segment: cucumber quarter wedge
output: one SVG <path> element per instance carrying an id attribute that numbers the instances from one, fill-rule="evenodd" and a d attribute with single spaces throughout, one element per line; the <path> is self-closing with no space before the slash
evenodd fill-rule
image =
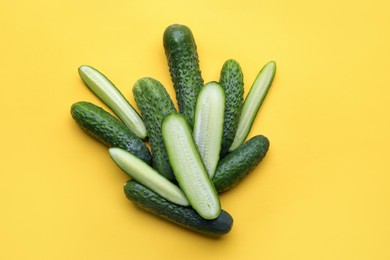
<path id="1" fill-rule="evenodd" d="M 219 159 L 221 149 L 221 145 L 224 126 L 225 96 L 224 88 L 216 82 L 209 82 L 200 91 L 197 101 L 193 133 L 194 141 L 211 180 L 214 175 Z"/>
<path id="2" fill-rule="evenodd" d="M 247 137 L 249 133 L 259 109 L 263 102 L 266 96 L 274 78 L 276 70 L 276 64 L 274 61 L 270 61 L 263 67 L 257 76 L 247 96 L 243 105 L 241 114 L 238 125 L 236 134 L 233 142 L 229 150 L 232 151 L 239 147 L 243 143 Z"/>
<path id="3" fill-rule="evenodd" d="M 123 149 L 119 148 L 110 148 L 109 153 L 114 162 L 126 173 L 131 177 L 140 183 L 144 185 L 167 200 L 172 202 L 178 205 L 185 206 L 189 206 L 189 203 L 186 197 L 179 187 L 172 183 L 167 179 L 161 175 L 150 166 L 135 156 Z"/>
<path id="4" fill-rule="evenodd" d="M 84 65 L 79 67 L 78 71 L 81 78 L 87 87 L 101 100 L 114 112 L 133 133 L 137 136 L 142 139 L 146 139 L 147 135 L 147 131 L 143 121 L 141 117 L 122 94 L 108 78 L 100 72 L 94 68 L 88 65 Z"/>
<path id="5" fill-rule="evenodd" d="M 174 111 L 165 117 L 162 124 L 162 134 L 167 151 L 169 160 L 171 164 L 175 177 L 190 203 L 193 208 L 205 219 L 213 219 L 217 218 L 221 211 L 220 201 L 217 193 L 209 178 L 192 136 L 192 132 L 184 116 Z"/>

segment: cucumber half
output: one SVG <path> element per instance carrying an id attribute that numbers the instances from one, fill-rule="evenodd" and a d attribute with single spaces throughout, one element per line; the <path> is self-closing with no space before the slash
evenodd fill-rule
<path id="1" fill-rule="evenodd" d="M 191 130 L 184 116 L 174 111 L 165 117 L 162 124 L 162 133 L 168 156 L 170 162 L 175 176 L 181 188 L 185 194 L 191 205 L 204 219 L 213 219 L 217 218 L 221 211 L 220 201 L 217 193 L 210 179 L 199 154 L 192 136 Z"/>
<path id="2" fill-rule="evenodd" d="M 141 117 L 122 94 L 110 80 L 104 75 L 93 67 L 86 65 L 82 65 L 84 66 L 79 67 L 78 71 L 81 78 L 87 87 L 101 100 L 114 112 L 133 133 L 137 136 L 142 139 L 146 139 L 147 135 L 147 131 L 143 121 Z"/>
<path id="3" fill-rule="evenodd" d="M 179 187 L 172 183 L 167 179 L 161 175 L 150 166 L 135 156 L 123 149 L 114 147 L 109 149 L 109 153 L 114 162 L 126 173 L 131 177 L 140 183 L 144 185 L 167 200 L 179 205 L 184 206 L 189 206 L 189 203 L 186 197 Z"/>
<path id="4" fill-rule="evenodd" d="M 232 151 L 239 147 L 243 143 L 247 137 L 250 131 L 256 116 L 266 96 L 274 78 L 276 70 L 276 64 L 274 61 L 270 61 L 263 67 L 257 76 L 247 96 L 243 105 L 241 114 L 238 125 L 236 134 L 233 142 L 229 150 Z"/>
<path id="5" fill-rule="evenodd" d="M 221 148 L 222 138 L 224 126 L 225 96 L 224 88 L 216 82 L 208 82 L 202 89 L 199 94 L 197 101 L 193 133 L 194 140 L 207 171 L 210 179 L 212 179 L 214 175 L 219 159 Z"/>

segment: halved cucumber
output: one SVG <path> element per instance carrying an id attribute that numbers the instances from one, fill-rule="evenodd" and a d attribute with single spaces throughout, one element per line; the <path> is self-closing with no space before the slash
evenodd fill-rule
<path id="1" fill-rule="evenodd" d="M 229 150 L 232 151 L 241 145 L 245 140 L 249 133 L 259 109 L 262 104 L 273 81 L 276 69 L 276 64 L 274 61 L 270 61 L 263 67 L 257 76 L 251 88 L 249 93 L 246 98 L 243 106 L 235 138 Z"/>
<path id="2" fill-rule="evenodd" d="M 109 153 L 111 157 L 118 166 L 126 173 L 131 177 L 140 183 L 144 185 L 167 200 L 179 205 L 184 206 L 189 206 L 189 203 L 186 197 L 179 187 L 172 183 L 167 179 L 161 175 L 150 166 L 143 161 L 138 158 L 125 150 L 120 148 L 110 148 Z"/>
<path id="3" fill-rule="evenodd" d="M 123 95 L 107 77 L 93 67 L 87 65 L 83 65 L 78 69 L 80 77 L 88 88 L 101 100 L 112 110 L 135 135 L 144 140 L 147 136 L 147 132 L 146 128 L 142 119 L 135 109 L 131 105 Z"/>
<path id="4" fill-rule="evenodd" d="M 209 82 L 200 91 L 197 101 L 193 133 L 194 141 L 211 180 L 213 178 L 218 162 L 221 149 L 221 145 L 224 125 L 225 97 L 224 88 L 216 82 Z"/>
<path id="5" fill-rule="evenodd" d="M 220 201 L 217 193 L 209 178 L 201 158 L 198 152 L 192 136 L 191 130 L 185 118 L 181 114 L 174 112 L 166 116 L 162 124 L 162 133 L 169 160 L 176 178 L 181 188 L 185 194 L 191 205 L 204 219 L 213 219 L 217 218 L 221 211 Z"/>

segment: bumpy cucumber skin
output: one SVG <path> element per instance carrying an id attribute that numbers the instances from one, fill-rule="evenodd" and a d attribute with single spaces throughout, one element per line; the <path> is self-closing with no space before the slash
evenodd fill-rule
<path id="1" fill-rule="evenodd" d="M 226 101 L 225 106 L 224 127 L 220 154 L 221 158 L 225 156 L 228 152 L 230 147 L 232 144 L 236 134 L 237 128 L 239 121 L 243 103 L 244 89 L 243 74 L 240 66 L 238 62 L 233 59 L 228 59 L 224 64 L 221 70 L 220 77 L 220 83 L 225 91 Z"/>
<path id="2" fill-rule="evenodd" d="M 270 144 L 268 138 L 262 135 L 258 135 L 253 137 L 241 145 L 236 149 L 230 153 L 220 161 L 217 167 L 216 172 L 212 181 L 216 189 L 220 193 L 226 191 L 232 188 L 242 181 L 264 158 L 269 148 Z"/>
<path id="3" fill-rule="evenodd" d="M 192 32 L 186 25 L 173 24 L 166 28 L 163 37 L 163 43 L 171 77 L 176 93 L 176 97 L 180 113 L 184 115 L 191 128 L 193 127 L 196 103 L 199 92 L 204 83 L 201 73 L 197 48 Z"/>
<path id="4" fill-rule="evenodd" d="M 124 191 L 127 198 L 143 209 L 154 214 L 159 217 L 174 223 L 187 229 L 204 234 L 214 236 L 218 236 L 226 234 L 232 229 L 233 219 L 226 211 L 222 210 L 220 215 L 216 219 L 210 220 L 203 219 L 195 210 L 190 207 L 179 206 L 168 201 L 158 195 L 144 186 L 133 180 L 127 181 L 124 186 Z"/>
<path id="5" fill-rule="evenodd" d="M 143 118 L 149 137 L 149 141 L 153 157 L 153 168 L 157 170 L 161 174 L 170 180 L 175 182 L 175 178 L 171 167 L 169 161 L 162 135 L 161 127 L 163 119 L 170 113 L 176 111 L 173 103 L 169 95 L 163 85 L 158 81 L 149 77 L 139 79 L 133 86 L 133 93 L 134 98 Z"/>
<path id="6" fill-rule="evenodd" d="M 75 103 L 71 106 L 71 114 L 76 123 L 88 134 L 96 139 L 108 147 L 118 147 L 128 151 L 150 165 L 152 164 L 152 157 L 145 143 L 138 137 L 124 124 L 118 119 L 102 108 L 91 103 L 83 101 Z"/>

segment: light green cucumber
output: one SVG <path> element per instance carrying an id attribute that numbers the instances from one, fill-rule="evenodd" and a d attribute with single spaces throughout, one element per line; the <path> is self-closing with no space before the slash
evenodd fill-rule
<path id="1" fill-rule="evenodd" d="M 172 170 L 165 147 L 162 136 L 161 127 L 164 117 L 170 113 L 176 111 L 173 103 L 169 95 L 163 85 L 158 81 L 152 78 L 147 77 L 139 79 L 134 85 L 133 92 L 134 98 L 143 118 L 146 127 L 148 132 L 149 141 L 153 157 L 153 167 L 161 174 L 170 180 L 175 182 L 175 177 Z"/>
<path id="2" fill-rule="evenodd" d="M 145 143 L 138 137 L 122 122 L 104 109 L 89 102 L 81 101 L 74 103 L 71 107 L 71 114 L 76 123 L 89 135 L 96 139 L 108 147 L 120 147 L 130 152 L 150 165 L 152 164 L 152 157 Z"/>
<path id="3" fill-rule="evenodd" d="M 113 147 L 115 148 L 109 148 L 109 153 L 114 162 L 126 173 L 131 177 L 140 183 L 147 187 L 167 200 L 179 205 L 184 206 L 189 206 L 189 203 L 184 194 L 179 187 L 174 184 L 160 174 L 147 164 L 135 156 L 123 149 Z"/>
<path id="4" fill-rule="evenodd" d="M 225 91 L 226 100 L 224 121 L 224 125 L 222 141 L 221 148 L 221 158 L 223 158 L 228 152 L 232 144 L 235 137 L 241 113 L 243 102 L 244 89 L 243 74 L 240 66 L 238 62 L 233 59 L 228 59 L 223 65 L 221 70 L 219 82 Z"/>
<path id="5" fill-rule="evenodd" d="M 135 109 L 131 105 L 128 101 L 110 80 L 104 75 L 99 71 L 92 67 L 87 65 L 83 65 L 78 69 L 80 77 L 88 88 L 101 100 L 112 110 L 135 135 L 142 139 L 146 139 L 147 135 L 146 128 L 142 119 Z"/>
<path id="6" fill-rule="evenodd" d="M 203 80 L 200 69 L 197 48 L 194 37 L 191 30 L 187 26 L 179 24 L 175 24 L 168 26 L 164 32 L 163 39 L 163 44 L 173 85 L 176 92 L 176 98 L 178 103 L 179 111 L 183 114 L 192 129 L 194 121 L 196 103 L 199 92 L 203 85 Z"/>
<path id="7" fill-rule="evenodd" d="M 213 219 L 217 218 L 221 211 L 221 207 L 219 197 L 213 185 L 210 180 L 208 175 L 193 139 L 191 130 L 185 118 L 179 113 L 173 112 L 165 117 L 162 126 L 162 132 L 165 145 L 172 168 L 179 185 L 185 194 L 191 205 L 204 219 Z"/>
<path id="8" fill-rule="evenodd" d="M 166 200 L 154 192 L 134 180 L 129 180 L 124 185 L 124 191 L 127 198 L 139 207 L 163 219 L 178 225 L 186 229 L 210 236 L 220 236 L 229 233 L 233 225 L 233 219 L 230 214 L 223 210 L 222 210 L 218 217 L 212 220 L 207 220 L 201 217 L 193 208 L 180 206 Z"/>
<path id="9" fill-rule="evenodd" d="M 232 151 L 238 147 L 244 142 L 248 135 L 252 126 L 259 109 L 263 102 L 266 96 L 274 78 L 276 70 L 276 64 L 274 61 L 270 61 L 263 67 L 257 76 L 247 96 L 243 105 L 241 114 L 235 137 L 233 142 L 229 150 Z"/>
<path id="10" fill-rule="evenodd" d="M 224 89 L 216 82 L 208 82 L 202 89 L 199 94 L 197 102 L 193 132 L 194 141 L 210 178 L 211 179 L 213 178 L 220 156 L 222 137 L 224 124 L 225 96 Z"/>
<path id="11" fill-rule="evenodd" d="M 269 148 L 269 142 L 268 138 L 262 135 L 258 135 L 251 138 L 247 141 L 240 145 L 238 148 L 231 152 L 222 159 L 219 162 L 213 179 L 212 180 L 214 185 L 216 189 L 219 193 L 226 191 L 232 188 L 241 182 L 244 178 L 248 176 L 257 165 L 262 161 L 266 154 Z"/>

